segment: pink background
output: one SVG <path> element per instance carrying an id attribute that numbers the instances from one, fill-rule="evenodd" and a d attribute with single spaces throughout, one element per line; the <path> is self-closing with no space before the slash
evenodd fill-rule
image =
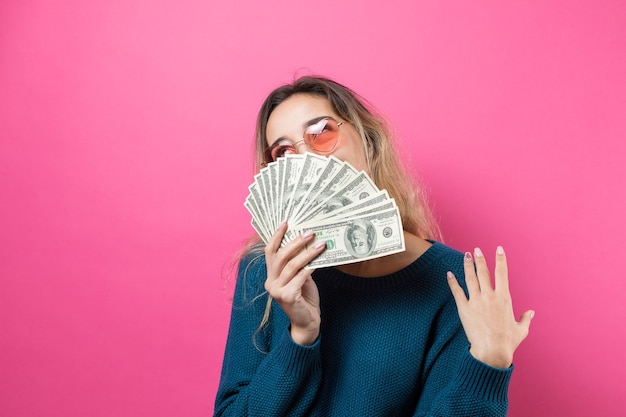
<path id="1" fill-rule="evenodd" d="M 256 110 L 270 89 L 298 74 L 316 73 L 330 76 L 364 94 L 394 122 L 410 164 L 428 185 L 447 243 L 463 251 L 478 245 L 490 253 L 501 243 L 508 252 L 516 312 L 531 308 L 537 311 L 530 336 L 518 350 L 510 395 L 510 416 L 624 416 L 626 285 L 623 268 L 626 203 L 626 7 L 624 1 L 402 1 L 377 3 L 321 1 L 314 2 L 115 1 L 104 2 L 24 0 L 0 3 L 0 416 L 208 416 L 212 412 L 229 318 L 232 282 L 226 283 L 232 255 L 252 232 L 243 203 L 251 180 L 251 141 Z"/>

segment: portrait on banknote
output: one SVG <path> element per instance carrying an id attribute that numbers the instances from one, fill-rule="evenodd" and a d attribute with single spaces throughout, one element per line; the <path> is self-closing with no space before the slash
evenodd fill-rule
<path id="1" fill-rule="evenodd" d="M 370 255 L 376 244 L 376 231 L 372 223 L 366 220 L 354 220 L 346 230 L 344 238 L 346 250 L 356 257 L 364 257 Z"/>

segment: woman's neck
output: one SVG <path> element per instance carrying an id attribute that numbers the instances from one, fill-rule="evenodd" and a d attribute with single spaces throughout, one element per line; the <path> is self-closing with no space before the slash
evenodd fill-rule
<path id="1" fill-rule="evenodd" d="M 433 244 L 429 242 L 405 231 L 404 233 L 405 245 L 406 251 L 383 257 L 356 263 L 337 266 L 336 268 L 342 272 L 351 275 L 366 278 L 371 278 L 384 276 L 398 271 L 413 263 Z"/>

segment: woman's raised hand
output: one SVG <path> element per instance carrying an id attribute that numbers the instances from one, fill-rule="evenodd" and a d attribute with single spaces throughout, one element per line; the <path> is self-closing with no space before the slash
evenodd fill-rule
<path id="1" fill-rule="evenodd" d="M 470 353 L 477 359 L 491 366 L 501 368 L 507 368 L 512 364 L 514 351 L 529 333 L 529 327 L 535 311 L 529 310 L 522 314 L 519 322 L 515 319 L 512 305 L 512 301 L 509 289 L 506 257 L 502 247 L 498 247 L 496 254 L 495 277 L 495 289 L 492 284 L 488 267 L 485 259 L 479 248 L 474 250 L 475 264 L 469 252 L 465 254 L 464 264 L 465 278 L 469 295 L 469 301 L 452 273 L 448 271 L 448 282 L 454 296 L 461 321 L 471 346 Z"/>
<path id="2" fill-rule="evenodd" d="M 319 336 L 321 318 L 320 313 L 319 293 L 316 285 L 311 276 L 313 271 L 303 268 L 325 249 L 325 242 L 321 241 L 311 244 L 314 240 L 312 232 L 306 232 L 280 248 L 280 244 L 287 229 L 287 224 L 282 222 L 266 246 L 265 253 L 267 268 L 267 278 L 265 284 L 265 288 L 268 292 L 280 305 L 291 321 L 291 336 L 294 342 L 303 345 L 312 345 Z"/>

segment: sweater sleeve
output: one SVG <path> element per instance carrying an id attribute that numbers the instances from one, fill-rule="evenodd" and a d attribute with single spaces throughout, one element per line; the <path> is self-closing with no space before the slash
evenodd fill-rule
<path id="1" fill-rule="evenodd" d="M 503 417 L 507 415 L 508 403 L 508 388 L 514 366 L 504 369 L 494 368 L 474 358 L 469 351 L 469 343 L 459 319 L 455 303 L 452 299 L 442 307 L 433 327 L 435 342 L 428 354 L 423 386 L 415 415 L 421 417 L 447 416 L 482 417 Z"/>
<path id="2" fill-rule="evenodd" d="M 458 416 L 471 417 L 503 417 L 507 415 L 508 405 L 507 391 L 513 368 L 501 369 L 491 367 L 477 360 L 467 351 L 463 356 L 456 374 L 450 383 L 442 389 L 430 405 L 429 409 L 425 410 L 426 401 L 420 401 L 415 416 L 424 417 L 433 417 L 437 416 L 446 417 Z"/>
<path id="3" fill-rule="evenodd" d="M 320 340 L 311 346 L 300 346 L 291 339 L 288 329 L 289 321 L 276 303 L 273 303 L 269 324 L 261 331 L 257 332 L 263 316 L 268 297 L 262 290 L 266 275 L 265 259 L 261 256 L 254 259 L 244 259 L 240 264 L 233 302 L 231 319 L 219 386 L 215 404 L 215 416 L 303 416 L 307 415 L 314 400 L 321 381 L 321 369 Z"/>

